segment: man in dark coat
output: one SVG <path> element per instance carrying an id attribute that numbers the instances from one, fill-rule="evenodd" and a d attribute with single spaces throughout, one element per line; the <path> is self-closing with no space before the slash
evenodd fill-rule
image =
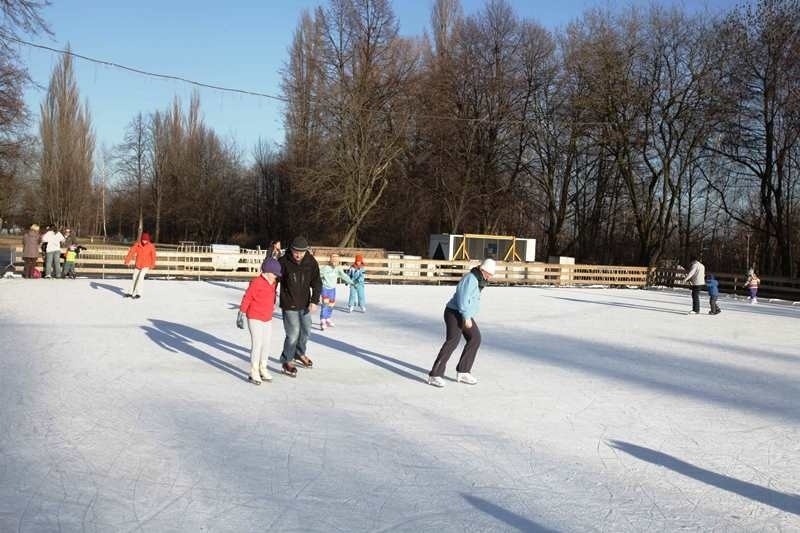
<path id="1" fill-rule="evenodd" d="M 280 282 L 280 304 L 283 314 L 283 322 L 286 335 L 281 356 L 282 369 L 288 376 L 296 377 L 297 371 L 294 361 L 306 368 L 311 368 L 313 363 L 306 353 L 307 343 L 311 326 L 311 317 L 319 304 L 322 285 L 319 266 L 316 260 L 309 252 L 308 241 L 303 237 L 296 237 L 291 244 L 290 252 L 279 258 L 282 274 Z"/>

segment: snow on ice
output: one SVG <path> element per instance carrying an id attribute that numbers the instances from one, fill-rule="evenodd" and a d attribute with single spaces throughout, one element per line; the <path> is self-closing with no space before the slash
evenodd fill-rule
<path id="1" fill-rule="evenodd" d="M 294 379 L 278 374 L 277 358 L 283 338 L 279 311 L 272 331 L 273 381 L 256 388 L 247 382 L 249 336 L 233 324 L 245 282 L 148 281 L 141 300 L 123 299 L 128 280 L 2 280 L 0 293 L 0 531 L 413 531 L 739 531 L 800 529 L 800 308 L 772 303 L 755 306 L 722 297 L 722 315 L 686 316 L 691 301 L 687 292 L 593 289 L 488 287 L 483 293 L 479 322 L 484 338 L 473 372 L 481 381 L 474 388 L 454 381 L 458 351 L 451 360 L 445 389 L 429 387 L 424 380 L 443 338 L 442 310 L 453 286 L 367 286 L 367 314 L 335 311 L 336 328 L 313 332 L 308 353 L 316 364 Z"/>

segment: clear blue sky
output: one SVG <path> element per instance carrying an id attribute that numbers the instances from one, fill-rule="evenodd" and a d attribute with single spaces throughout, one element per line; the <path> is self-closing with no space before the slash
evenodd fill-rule
<path id="1" fill-rule="evenodd" d="M 302 10 L 326 3 L 318 0 L 213 0 L 137 0 L 132 2 L 75 0 L 53 0 L 53 4 L 43 12 L 54 34 L 51 39 L 41 36 L 32 40 L 61 50 L 69 42 L 76 53 L 158 73 L 170 74 L 206 83 L 280 95 L 280 74 L 295 27 Z M 167 107 L 176 94 L 186 103 L 194 87 L 181 82 L 155 79 L 76 59 L 75 64 L 78 84 L 82 99 L 88 100 L 98 145 L 112 146 L 122 141 L 125 127 L 138 112 L 148 113 Z M 204 121 L 223 138 L 234 139 L 247 156 L 259 138 L 279 144 L 283 139 L 281 102 L 264 98 L 199 89 Z M 616 8 L 631 4 L 647 5 L 650 0 L 634 0 L 630 2 L 579 0 L 509 0 L 519 15 L 535 20 L 549 28 L 562 27 L 591 7 Z M 27 63 L 32 79 L 42 87 L 28 90 L 25 98 L 34 114 L 34 128 L 38 125 L 39 108 L 58 54 L 20 45 L 21 58 Z M 394 6 L 403 35 L 421 35 L 428 25 L 432 0 L 394 0 Z M 709 0 L 702 5 L 712 12 L 735 5 L 735 0 Z M 466 14 L 476 13 L 484 4 L 484 0 L 461 0 Z M 699 3 L 686 1 L 695 10 Z"/>

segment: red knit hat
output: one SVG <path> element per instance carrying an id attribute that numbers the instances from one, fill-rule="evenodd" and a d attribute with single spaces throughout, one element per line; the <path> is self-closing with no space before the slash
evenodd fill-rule
<path id="1" fill-rule="evenodd" d="M 151 240 L 150 234 L 147 232 L 143 232 L 140 239 L 143 242 L 150 242 Z"/>
<path id="2" fill-rule="evenodd" d="M 355 256 L 355 264 L 359 265 L 363 265 L 364 264 L 363 260 L 363 256 L 359 254 Z"/>

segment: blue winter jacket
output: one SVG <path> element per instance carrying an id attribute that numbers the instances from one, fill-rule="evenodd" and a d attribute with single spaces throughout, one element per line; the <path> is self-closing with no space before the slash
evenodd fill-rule
<path id="1" fill-rule="evenodd" d="M 358 268 L 352 265 L 347 272 L 347 274 L 352 282 L 353 285 L 357 286 L 361 286 L 365 285 L 365 268 Z"/>
<path id="2" fill-rule="evenodd" d="M 454 295 L 447 304 L 446 307 L 458 311 L 465 320 L 475 317 L 479 311 L 480 297 L 479 283 L 476 277 L 472 272 L 468 272 L 459 282 Z"/>
<path id="3" fill-rule="evenodd" d="M 710 297 L 711 296 L 719 296 L 719 283 L 712 274 L 710 275 L 706 282 L 706 286 Z"/>

